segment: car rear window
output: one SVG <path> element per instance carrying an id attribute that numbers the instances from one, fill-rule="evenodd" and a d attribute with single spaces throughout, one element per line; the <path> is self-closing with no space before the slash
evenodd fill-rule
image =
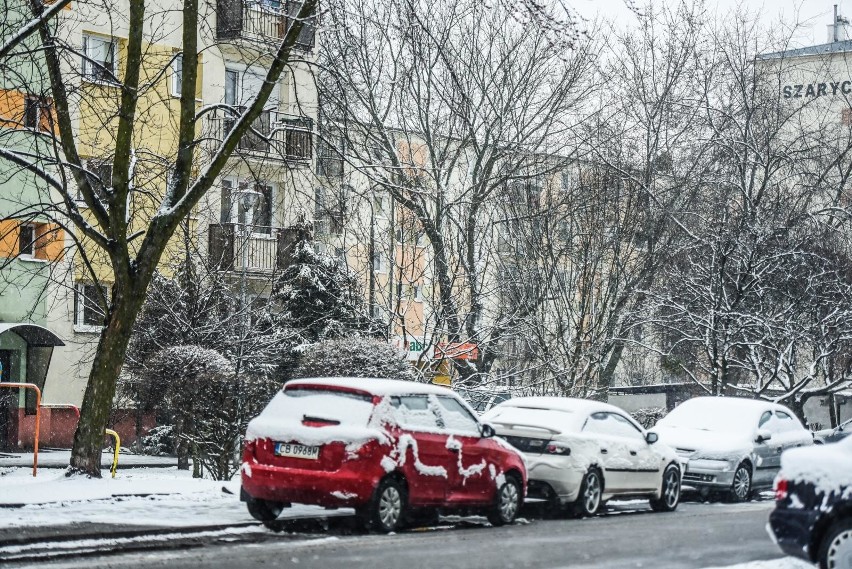
<path id="1" fill-rule="evenodd" d="M 300 421 L 307 420 L 363 427 L 367 426 L 373 410 L 372 399 L 369 395 L 329 389 L 320 389 L 305 387 L 284 389 L 276 395 L 260 415 L 265 418 L 276 418 Z"/>

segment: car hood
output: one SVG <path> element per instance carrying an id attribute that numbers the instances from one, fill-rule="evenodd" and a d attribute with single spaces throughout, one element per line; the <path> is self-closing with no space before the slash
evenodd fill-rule
<path id="1" fill-rule="evenodd" d="M 659 436 L 661 441 L 676 450 L 679 454 L 692 457 L 717 458 L 723 459 L 734 456 L 738 457 L 751 452 L 753 448 L 748 436 L 734 433 L 679 427 L 669 427 L 661 426 L 653 429 Z"/>

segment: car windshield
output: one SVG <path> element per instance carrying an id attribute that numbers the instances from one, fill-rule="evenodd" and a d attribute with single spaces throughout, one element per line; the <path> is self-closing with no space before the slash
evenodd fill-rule
<path id="1" fill-rule="evenodd" d="M 367 426 L 373 407 L 371 397 L 367 395 L 331 389 L 319 389 L 307 387 L 287 388 L 274 397 L 261 415 L 265 418 L 274 418 L 287 420 L 328 422 L 342 425 Z"/>
<path id="2" fill-rule="evenodd" d="M 757 428 L 761 409 L 745 406 L 736 401 L 726 401 L 722 399 L 694 399 L 681 404 L 657 423 L 658 427 L 695 429 L 708 431 L 737 433 L 750 432 Z"/>

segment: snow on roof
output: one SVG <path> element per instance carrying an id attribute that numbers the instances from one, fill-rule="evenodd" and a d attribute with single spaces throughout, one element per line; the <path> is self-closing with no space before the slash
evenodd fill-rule
<path id="1" fill-rule="evenodd" d="M 703 407 L 715 409 L 719 410 L 724 409 L 733 411 L 738 410 L 744 412 L 755 413 L 770 409 L 774 409 L 782 406 L 765 400 L 723 396 L 703 396 L 689 399 L 680 404 L 678 407 L 686 405 L 693 408 Z"/>
<path id="2" fill-rule="evenodd" d="M 285 389 L 302 385 L 337 387 L 341 387 L 345 389 L 358 390 L 378 396 L 392 395 L 415 394 L 454 395 L 453 391 L 446 387 L 437 385 L 408 381 L 374 378 L 332 377 L 334 378 L 312 378 L 293 380 L 287 383 Z"/>
<path id="3" fill-rule="evenodd" d="M 615 406 L 598 401 L 575 398 L 550 396 L 538 396 L 536 397 L 520 397 L 511 399 L 502 403 L 501 406 L 508 406 L 530 408 L 537 408 L 580 413 L 590 413 L 606 411 L 624 414 L 623 410 Z"/>
<path id="4" fill-rule="evenodd" d="M 848 437 L 836 443 L 790 449 L 782 454 L 780 476 L 795 482 L 808 482 L 814 485 L 819 493 L 827 493 L 844 491 L 852 494 L 852 446 L 852 437 Z"/>

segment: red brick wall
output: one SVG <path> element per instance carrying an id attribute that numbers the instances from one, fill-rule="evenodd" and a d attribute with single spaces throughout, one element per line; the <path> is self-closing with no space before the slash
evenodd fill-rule
<path id="1" fill-rule="evenodd" d="M 39 447 L 71 448 L 78 420 L 78 413 L 73 407 L 43 407 L 41 411 L 39 439 Z M 131 410 L 120 410 L 113 413 L 113 424 L 108 427 L 119 433 L 122 446 L 129 446 L 136 441 L 135 430 L 135 413 Z M 19 409 L 17 420 L 18 448 L 23 449 L 32 449 L 34 445 L 36 415 L 25 415 L 24 409 Z M 143 434 L 155 426 L 154 414 L 146 414 L 143 418 Z"/>

